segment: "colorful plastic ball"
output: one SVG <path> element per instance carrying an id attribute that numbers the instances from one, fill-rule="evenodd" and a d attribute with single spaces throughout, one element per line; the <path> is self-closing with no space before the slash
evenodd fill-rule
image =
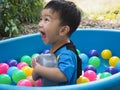
<path id="1" fill-rule="evenodd" d="M 20 80 L 17 84 L 17 86 L 23 86 L 32 87 L 32 85 L 31 81 L 30 81 L 26 79 L 22 79 L 24 80 Z"/>
<path id="2" fill-rule="evenodd" d="M 7 69 L 7 73 L 11 78 L 13 73 L 13 72 L 20 69 L 16 68 L 18 67 L 13 66 L 11 67 L 9 67 L 8 71 Z"/>
<path id="3" fill-rule="evenodd" d="M 9 67 L 10 66 L 6 63 L 0 63 L 0 74 L 6 74 Z"/>
<path id="4" fill-rule="evenodd" d="M 119 73 L 120 71 L 120 61 L 118 61 L 116 65 L 116 68 Z"/>
<path id="5" fill-rule="evenodd" d="M 26 79 L 26 75 L 25 74 L 22 70 L 18 70 L 14 72 L 13 72 L 12 76 L 12 80 L 16 83 L 18 83 L 20 80 L 25 79 Z"/>
<path id="6" fill-rule="evenodd" d="M 17 66 L 18 63 L 17 60 L 13 59 L 11 59 L 8 61 L 8 65 L 11 67 L 12 66 Z"/>
<path id="7" fill-rule="evenodd" d="M 31 58 L 39 56 L 41 54 L 37 53 L 35 53 L 31 56 L 33 57 Z"/>
<path id="8" fill-rule="evenodd" d="M 32 68 L 28 66 L 25 66 L 20 69 L 26 74 L 26 77 L 31 76 L 32 76 L 33 68 Z"/>
<path id="9" fill-rule="evenodd" d="M 93 56 L 89 58 L 89 65 L 94 65 L 92 66 L 96 67 L 100 66 L 100 60 L 97 56 Z"/>
<path id="10" fill-rule="evenodd" d="M 102 58 L 107 60 L 112 57 L 112 52 L 108 49 L 106 49 L 101 52 L 101 56 Z"/>
<path id="11" fill-rule="evenodd" d="M 85 67 L 84 72 L 88 70 L 92 70 L 92 71 L 96 72 L 96 68 L 92 65 L 89 65 Z"/>
<path id="12" fill-rule="evenodd" d="M 80 52 L 81 53 L 79 49 L 76 49 L 76 50 L 79 56 Z"/>
<path id="13" fill-rule="evenodd" d="M 25 66 L 27 66 L 29 65 L 25 62 L 22 62 L 18 63 L 17 67 L 20 69 Z"/>
<path id="14" fill-rule="evenodd" d="M 81 59 L 83 64 L 88 64 L 88 60 L 89 60 L 88 56 L 84 53 L 80 53 L 82 54 L 79 54 L 79 56 Z"/>
<path id="15" fill-rule="evenodd" d="M 112 66 L 108 67 L 107 67 L 105 71 L 108 72 L 112 74 L 116 74 L 118 72 L 116 68 Z"/>
<path id="16" fill-rule="evenodd" d="M 95 81 L 97 77 L 96 73 L 95 72 L 91 70 L 88 70 L 84 72 L 84 77 L 86 77 L 91 81 Z"/>
<path id="17" fill-rule="evenodd" d="M 109 65 L 115 67 L 116 67 L 117 62 L 120 61 L 120 58 L 116 56 L 114 56 L 110 58 L 109 61 Z"/>
<path id="18" fill-rule="evenodd" d="M 42 79 L 37 79 L 39 80 L 34 81 L 34 86 L 37 87 L 42 86 Z"/>
<path id="19" fill-rule="evenodd" d="M 31 63 L 32 58 L 30 56 L 26 55 L 25 55 L 21 57 L 21 62 L 26 62 L 30 67 Z"/>
<path id="20" fill-rule="evenodd" d="M 77 80 L 77 84 L 85 83 L 91 81 L 86 77 L 80 76 Z"/>
<path id="21" fill-rule="evenodd" d="M 46 54 L 50 53 L 50 50 L 44 50 L 43 49 L 42 54 Z"/>
<path id="22" fill-rule="evenodd" d="M 0 77 L 0 84 L 9 84 L 10 86 L 11 82 L 11 79 L 9 75 L 5 74 L 1 74 Z"/>
<path id="23" fill-rule="evenodd" d="M 110 76 L 112 76 L 112 74 L 108 72 L 104 72 L 100 75 L 100 79 L 106 78 Z"/>
<path id="24" fill-rule="evenodd" d="M 90 50 L 88 54 L 89 57 L 96 56 L 98 57 L 99 56 L 98 51 L 93 49 L 94 50 Z"/>

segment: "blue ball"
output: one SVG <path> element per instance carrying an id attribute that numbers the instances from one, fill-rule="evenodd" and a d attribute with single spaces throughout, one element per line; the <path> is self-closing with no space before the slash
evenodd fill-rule
<path id="1" fill-rule="evenodd" d="M 83 64 L 87 64 L 89 59 L 87 55 L 84 53 L 80 53 L 79 56 L 81 59 Z"/>
<path id="2" fill-rule="evenodd" d="M 46 54 L 50 53 L 50 50 L 44 50 L 43 49 L 42 54 Z"/>
<path id="3" fill-rule="evenodd" d="M 93 66 L 93 65 L 89 65 L 85 67 L 84 72 L 88 70 L 91 70 L 95 72 L 96 74 L 96 67 Z"/>
<path id="4" fill-rule="evenodd" d="M 18 67 L 13 66 L 11 67 L 9 67 L 8 71 L 7 69 L 7 73 L 11 78 L 13 73 L 13 72 L 20 69 L 16 68 Z"/>
<path id="5" fill-rule="evenodd" d="M 120 61 L 118 61 L 116 65 L 116 68 L 119 73 L 120 71 Z"/>
<path id="6" fill-rule="evenodd" d="M 8 65 L 11 67 L 12 66 L 17 66 L 18 63 L 17 60 L 13 59 L 11 59 L 8 61 Z"/>
<path id="7" fill-rule="evenodd" d="M 98 58 L 99 55 L 97 50 L 93 49 L 94 50 L 90 50 L 88 55 L 90 56 L 88 57 L 97 56 Z"/>
<path id="8" fill-rule="evenodd" d="M 116 68 L 112 66 L 108 67 L 107 67 L 105 71 L 108 72 L 112 74 L 116 74 L 118 72 Z"/>

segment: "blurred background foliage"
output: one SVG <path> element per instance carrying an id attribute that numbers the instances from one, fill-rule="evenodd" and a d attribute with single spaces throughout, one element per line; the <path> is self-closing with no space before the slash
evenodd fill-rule
<path id="1" fill-rule="evenodd" d="M 17 35 L 21 34 L 22 30 L 23 30 L 22 28 L 22 24 L 25 23 L 34 23 L 38 22 L 40 14 L 40 12 L 43 8 L 44 7 L 44 3 L 43 0 L 0 0 L 0 36 L 5 37 L 10 37 L 19 36 Z"/>

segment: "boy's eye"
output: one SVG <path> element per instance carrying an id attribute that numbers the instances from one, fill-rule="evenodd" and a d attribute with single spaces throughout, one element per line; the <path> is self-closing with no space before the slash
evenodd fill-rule
<path id="1" fill-rule="evenodd" d="M 47 18 L 45 18 L 45 21 L 49 21 L 49 19 Z"/>
<path id="2" fill-rule="evenodd" d="M 40 18 L 40 22 L 42 19 L 43 18 Z"/>

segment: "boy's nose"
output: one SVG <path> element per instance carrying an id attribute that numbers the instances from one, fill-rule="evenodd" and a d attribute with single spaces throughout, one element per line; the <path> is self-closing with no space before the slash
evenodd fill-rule
<path id="1" fill-rule="evenodd" d="M 41 20 L 38 24 L 39 28 L 43 27 L 43 22 Z"/>

